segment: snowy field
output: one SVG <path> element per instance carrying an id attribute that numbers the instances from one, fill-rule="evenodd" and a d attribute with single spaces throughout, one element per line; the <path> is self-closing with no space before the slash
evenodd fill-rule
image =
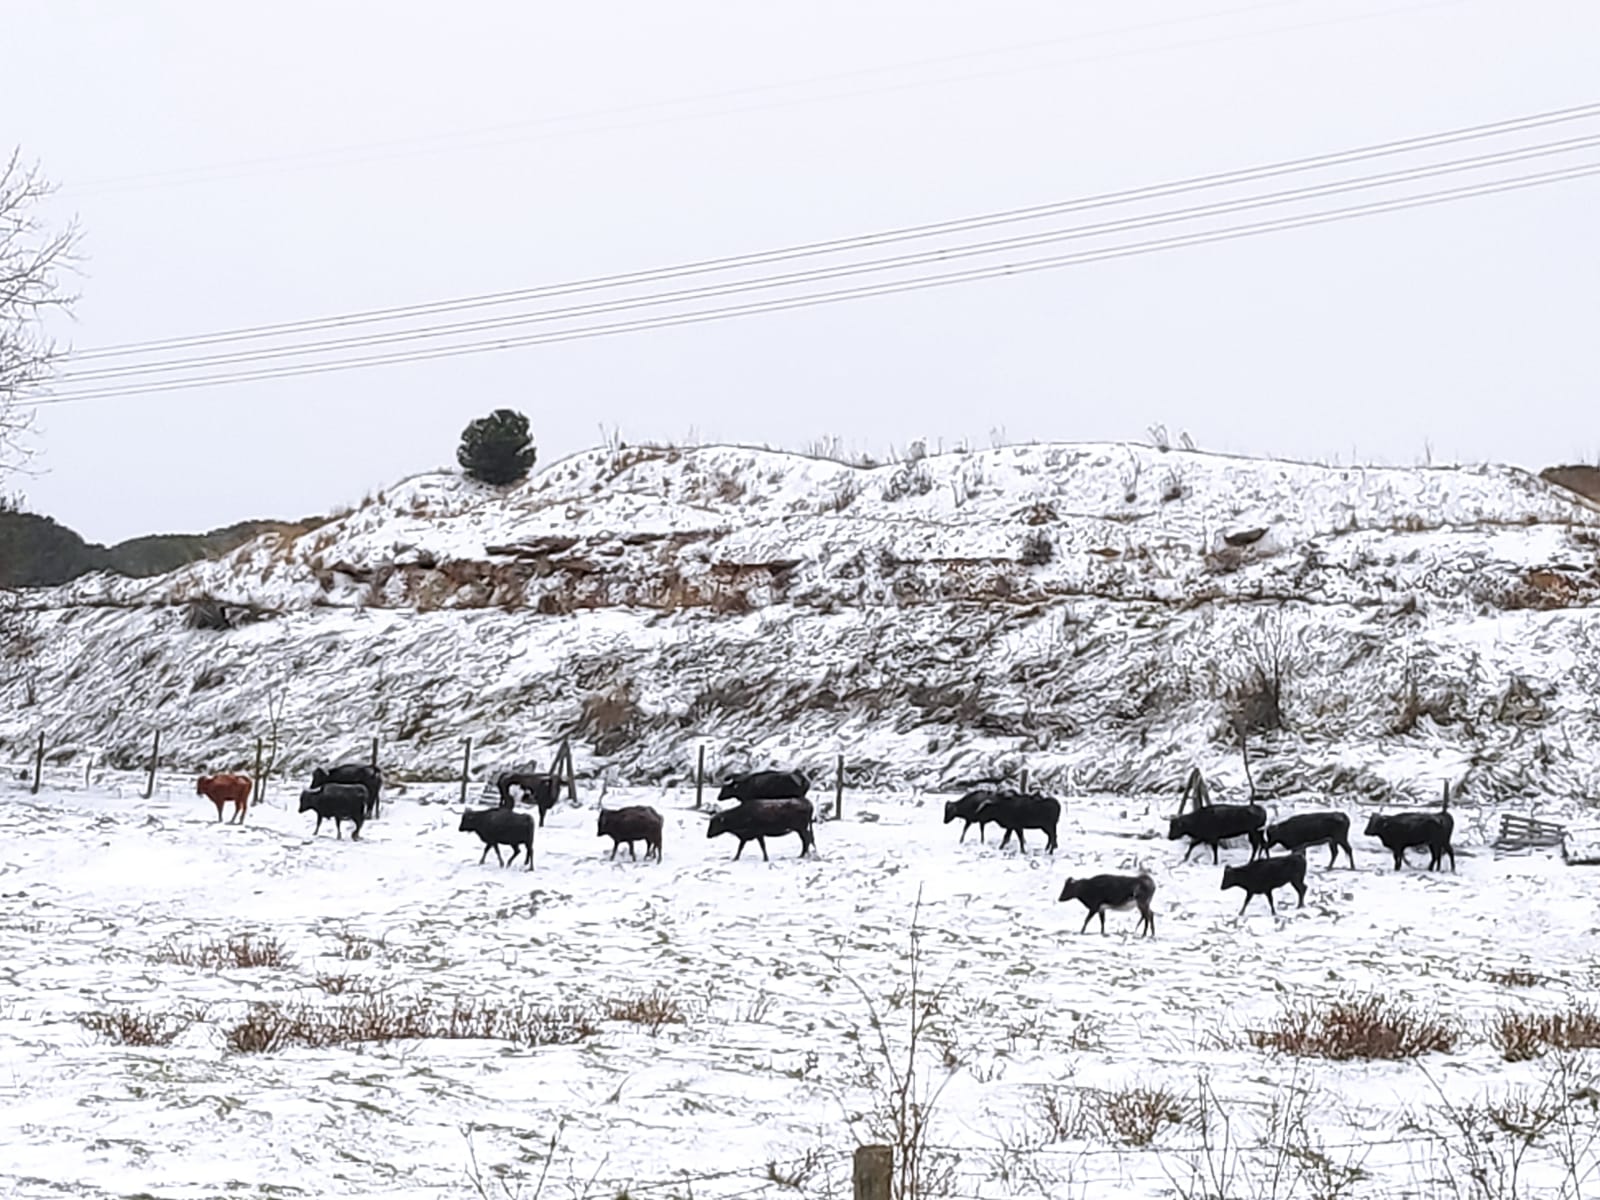
<path id="1" fill-rule="evenodd" d="M 1001 851 L 940 822 L 943 796 L 847 794 L 844 820 L 818 826 L 818 858 L 799 861 L 792 836 L 732 863 L 733 840 L 708 841 L 691 792 L 613 791 L 606 803 L 653 803 L 668 819 L 664 865 L 609 860 L 589 805 L 557 808 L 539 837 L 533 873 L 478 865 L 479 842 L 458 832 L 454 788 L 401 797 L 353 843 L 272 801 L 231 827 L 176 777 L 146 803 L 132 777 L 88 789 L 0 790 L 0 1195 L 19 1198 L 289 1196 L 581 1198 L 847 1196 L 851 1147 L 871 1138 L 883 1068 L 866 996 L 883 1012 L 893 1062 L 905 1065 L 911 919 L 920 892 L 920 980 L 944 989 L 917 1071 L 941 1092 L 928 1138 L 941 1194 L 964 1197 L 1226 1195 L 1469 1196 L 1471 1167 L 1445 1113 L 1544 1085 L 1553 1060 L 1504 1063 L 1485 1032 L 1498 1009 L 1557 1010 L 1600 989 L 1600 869 L 1569 868 L 1547 853 L 1498 859 L 1461 832 L 1489 822 L 1461 813 L 1456 875 L 1393 870 L 1352 811 L 1357 870 L 1333 869 L 1313 850 L 1305 909 L 1285 889 L 1276 919 L 1258 898 L 1244 917 L 1203 850 L 1185 866 L 1156 804 L 1111 797 L 1068 800 L 1058 853 Z M 355 1005 L 374 988 L 381 997 L 599 1012 L 592 1035 L 566 1046 L 441 1039 L 240 1054 L 225 1039 L 255 1002 Z M 1419 1005 L 1463 1029 L 1456 1048 L 1409 1063 L 1295 1061 L 1251 1047 L 1247 1032 L 1272 1022 L 1291 998 L 1325 1001 L 1373 993 Z M 1134 914 L 1110 914 L 1111 936 L 1079 935 L 1082 906 L 1056 902 L 1064 877 L 1145 867 L 1157 878 L 1155 941 L 1133 939 Z M 1089 1119 L 1099 1098 L 1139 1088 L 1180 1097 L 1185 1116 L 1139 1147 Z M 85 1028 L 81 1016 L 126 1008 L 196 1018 L 168 1047 L 122 1046 Z M 172 951 L 248 934 L 282 942 L 285 966 L 215 969 L 164 961 Z M 602 1016 L 606 1005 L 652 993 L 671 996 L 684 1019 L 657 1028 Z M 1541 1143 L 1521 1169 L 1534 1194 L 1562 1194 L 1558 1152 Z M 1600 1052 L 1585 1051 L 1571 1067 L 1592 1089 Z"/>

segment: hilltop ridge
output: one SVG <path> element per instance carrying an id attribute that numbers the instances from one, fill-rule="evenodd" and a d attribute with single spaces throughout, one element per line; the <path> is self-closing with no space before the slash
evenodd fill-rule
<path id="1" fill-rule="evenodd" d="M 1035 444 L 935 455 L 869 468 L 803 455 L 730 446 L 601 448 L 574 455 L 505 490 L 446 474 L 414 476 L 314 530 L 267 533 L 222 556 L 143 581 L 95 575 L 27 596 L 32 704 L 13 670 L 0 735 L 14 751 L 42 725 L 62 731 L 59 742 L 133 760 L 158 722 L 176 763 L 241 767 L 275 704 L 288 765 L 356 751 L 375 733 L 396 769 L 444 773 L 463 735 L 489 745 L 483 768 L 538 756 L 562 733 L 575 736 L 581 770 L 636 782 L 682 778 L 699 743 L 719 766 L 793 761 L 819 769 L 843 750 L 858 782 L 942 787 L 1027 766 L 1044 787 L 1123 791 L 1171 787 L 1192 762 L 1239 785 L 1237 726 L 1244 724 L 1259 745 L 1261 787 L 1345 787 L 1370 798 L 1436 795 L 1440 775 L 1493 796 L 1589 790 L 1595 727 L 1594 603 L 1600 594 L 1600 512 L 1567 490 L 1516 467 L 1333 467 L 1119 444 Z"/>

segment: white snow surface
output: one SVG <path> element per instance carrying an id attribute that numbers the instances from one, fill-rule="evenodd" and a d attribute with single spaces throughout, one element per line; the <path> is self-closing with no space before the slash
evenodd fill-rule
<path id="1" fill-rule="evenodd" d="M 1243 917 L 1203 852 L 1185 865 L 1155 806 L 1104 795 L 1068 799 L 1057 854 L 959 841 L 935 800 L 911 793 L 850 795 L 843 819 L 818 826 L 818 856 L 800 860 L 792 837 L 733 861 L 731 840 L 707 841 L 691 788 L 614 791 L 604 803 L 653 803 L 668 819 L 664 864 L 608 860 L 591 804 L 558 806 L 539 835 L 534 872 L 479 864 L 478 840 L 457 831 L 453 788 L 411 789 L 352 842 L 271 800 L 240 826 L 220 825 L 185 777 L 163 778 L 148 802 L 140 779 L 107 775 L 85 786 L 0 791 L 0 1096 L 0 1193 L 10 1197 L 356 1196 L 416 1200 L 479 1196 L 630 1197 L 848 1195 L 849 1155 L 877 1104 L 863 1070 L 875 1060 L 869 996 L 882 1014 L 891 1052 L 903 1062 L 911 922 L 916 912 L 922 986 L 942 987 L 935 1043 L 918 1062 L 933 1081 L 950 1074 L 928 1133 L 953 1196 L 1168 1196 L 1204 1162 L 1194 1126 L 1172 1126 L 1143 1148 L 1094 1130 L 1062 1137 L 1043 1116 L 1047 1104 L 1140 1086 L 1192 1097 L 1204 1078 L 1241 1148 L 1271 1140 L 1268 1112 L 1302 1095 L 1306 1144 L 1361 1175 L 1347 1196 L 1451 1196 L 1469 1167 L 1439 1110 L 1540 1088 L 1548 1062 L 1504 1063 L 1486 1038 L 1498 1010 L 1558 1011 L 1600 987 L 1600 870 L 1568 868 L 1548 852 L 1503 858 L 1463 845 L 1458 874 L 1393 869 L 1372 840 L 1356 837 L 1357 869 L 1331 869 L 1314 849 L 1305 908 L 1285 889 L 1274 917 L 1258 897 Z M 504 1042 L 437 1040 L 243 1055 L 226 1049 L 222 1034 L 258 1001 L 348 1004 L 315 984 L 333 973 L 393 997 L 478 998 L 494 1004 L 589 1005 L 660 990 L 680 1001 L 685 1020 L 655 1032 L 614 1020 L 577 1045 L 527 1048 Z M 1247 1044 L 1291 1000 L 1320 1002 L 1375 993 L 1440 1016 L 1464 1030 L 1458 1046 L 1413 1063 L 1295 1063 Z M 1133 914 L 1110 913 L 1111 935 L 1079 934 L 1083 908 L 1055 902 L 1064 876 L 1143 867 L 1157 878 L 1157 938 L 1133 938 Z M 288 966 L 213 970 L 157 962 L 160 949 L 247 934 L 277 937 L 291 954 Z M 118 1010 L 204 1013 L 168 1048 L 118 1046 L 81 1027 L 82 1014 Z M 1528 1195 L 1558 1195 L 1563 1172 L 1544 1146 L 1527 1160 Z M 1273 1158 L 1257 1147 L 1235 1169 L 1262 1184 Z M 1573 1070 L 1592 1087 L 1600 1065 L 1589 1051 Z M 1500 974 L 1531 971 L 1533 987 L 1510 987 Z M 803 1173 L 798 1189 L 771 1181 L 775 1174 Z M 1309 1178 L 1278 1195 L 1313 1195 Z"/>

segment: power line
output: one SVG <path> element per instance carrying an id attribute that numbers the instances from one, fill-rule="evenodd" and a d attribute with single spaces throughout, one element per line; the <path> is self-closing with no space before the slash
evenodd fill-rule
<path id="1" fill-rule="evenodd" d="M 134 396 L 225 384 L 287 378 L 616 335 L 901 293 L 1219 242 L 1454 201 L 1600 175 L 1600 161 L 1559 170 L 1316 213 L 1097 250 L 974 269 L 914 280 L 876 284 L 816 294 L 520 337 L 296 367 L 283 367 L 118 388 L 107 388 L 18 402 L 18 406 L 37 407 L 94 399 Z"/>
<path id="2" fill-rule="evenodd" d="M 404 330 L 275 347 L 172 359 L 138 365 L 63 372 L 58 378 L 74 383 L 105 382 L 219 366 L 461 336 L 466 334 L 620 312 L 874 273 L 1152 227 L 1317 198 L 1589 148 L 1600 143 L 1598 134 L 1346 180 L 1336 181 L 1153 214 L 828 267 L 636 297 Z"/>
<path id="3" fill-rule="evenodd" d="M 448 300 L 370 310 L 193 335 L 120 344 L 73 353 L 67 357 L 70 362 L 82 362 L 345 327 L 510 303 L 704 274 L 995 226 L 1319 169 L 1600 116 L 1600 104 L 1587 104 L 1330 153 L 1045 204 L 751 253 L 698 260 L 666 267 L 591 277 L 570 282 L 468 296 Z"/>

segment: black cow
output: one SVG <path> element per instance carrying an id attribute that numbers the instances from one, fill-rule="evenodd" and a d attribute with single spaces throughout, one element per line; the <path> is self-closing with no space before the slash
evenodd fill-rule
<path id="1" fill-rule="evenodd" d="M 366 764 L 342 764 L 331 768 L 317 768 L 312 772 L 311 789 L 320 789 L 327 783 L 344 784 L 358 784 L 367 789 L 369 797 L 365 815 L 369 819 L 377 817 L 380 811 L 380 795 L 383 782 L 382 772 L 378 767 Z"/>
<path id="2" fill-rule="evenodd" d="M 1246 896 L 1240 911 L 1241 916 L 1255 894 L 1266 894 L 1271 911 L 1275 914 L 1275 905 L 1272 894 L 1273 890 L 1286 884 L 1294 887 L 1299 897 L 1298 907 L 1303 907 L 1306 888 L 1305 883 L 1306 861 L 1303 851 L 1297 850 L 1288 855 L 1255 859 L 1245 865 L 1224 867 L 1221 890 L 1239 887 L 1245 890 Z"/>
<path id="3" fill-rule="evenodd" d="M 496 782 L 502 808 L 514 808 L 515 802 L 511 788 L 521 789 L 523 802 L 534 805 L 538 812 L 538 823 L 542 828 L 547 813 L 557 802 L 560 783 L 553 775 L 533 772 L 512 772 L 499 775 Z"/>
<path id="4" fill-rule="evenodd" d="M 1403 864 L 1405 851 L 1410 847 L 1426 846 L 1430 852 L 1429 870 L 1441 870 L 1443 856 L 1449 855 L 1452 873 L 1456 870 L 1456 859 L 1451 841 L 1453 833 L 1453 816 L 1444 808 L 1437 812 L 1413 811 L 1384 816 L 1373 815 L 1365 828 L 1366 836 L 1378 838 L 1393 854 L 1395 870 L 1399 870 Z"/>
<path id="5" fill-rule="evenodd" d="M 1098 914 L 1103 936 L 1106 932 L 1105 909 L 1126 910 L 1136 906 L 1141 914 L 1137 928 L 1142 936 L 1146 932 L 1153 937 L 1154 923 L 1151 901 L 1157 886 L 1148 872 L 1132 876 L 1104 874 L 1082 879 L 1067 878 L 1059 898 L 1060 903 L 1077 898 L 1089 909 L 1080 933 L 1086 932 L 1090 921 Z"/>
<path id="6" fill-rule="evenodd" d="M 972 824 L 977 823 L 980 829 L 980 842 L 984 842 L 986 826 L 993 818 L 982 814 L 982 806 L 996 795 L 995 789 L 982 788 L 968 792 L 956 800 L 947 801 L 944 811 L 944 823 L 947 824 L 956 819 L 963 819 L 964 825 L 959 841 L 963 841 Z"/>
<path id="7" fill-rule="evenodd" d="M 603 809 L 599 812 L 597 836 L 612 836 L 613 846 L 610 858 L 614 860 L 620 844 L 627 842 L 631 858 L 638 859 L 634 847 L 636 841 L 644 841 L 647 847 L 646 860 L 653 851 L 658 863 L 661 859 L 663 820 L 659 812 L 649 806 L 630 806 L 611 810 Z"/>
<path id="8" fill-rule="evenodd" d="M 501 845 L 509 845 L 514 849 L 508 863 L 514 863 L 519 852 L 525 851 L 527 870 L 533 870 L 534 820 L 530 815 L 496 807 L 492 809 L 466 810 L 462 815 L 458 831 L 476 833 L 484 843 L 484 850 L 480 857 L 480 866 L 485 862 L 489 850 L 493 848 L 500 866 L 508 865 L 502 858 L 500 850 Z"/>
<path id="9" fill-rule="evenodd" d="M 1015 833 L 1021 851 L 1025 851 L 1025 829 L 1040 830 L 1047 835 L 1047 851 L 1052 853 L 1058 848 L 1057 831 L 1060 814 L 1060 802 L 1054 798 L 1038 794 L 1026 794 L 1008 790 L 996 792 L 980 806 L 975 820 L 994 822 L 1006 831 L 1000 844 L 1002 850 Z"/>
<path id="10" fill-rule="evenodd" d="M 804 799 L 809 789 L 809 779 L 801 770 L 786 771 L 765 771 L 736 774 L 724 782 L 717 797 L 719 801 L 732 799 L 742 804 L 756 800 Z"/>
<path id="11" fill-rule="evenodd" d="M 1343 849 L 1353 870 L 1353 855 L 1348 839 L 1350 821 L 1345 813 L 1333 811 L 1322 811 L 1293 816 L 1265 826 L 1264 845 L 1268 852 L 1275 844 L 1292 851 L 1316 845 L 1327 845 L 1330 850 L 1330 869 L 1336 865 L 1338 850 Z"/>
<path id="12" fill-rule="evenodd" d="M 1266 811 L 1258 804 L 1252 803 L 1247 805 L 1227 804 L 1209 805 L 1169 818 L 1169 841 L 1187 836 L 1191 843 L 1183 861 L 1187 862 L 1197 846 L 1206 845 L 1212 849 L 1214 864 L 1219 863 L 1219 846 L 1222 841 L 1243 836 L 1250 839 L 1252 861 L 1266 852 L 1262 830 L 1266 822 Z"/>
<path id="13" fill-rule="evenodd" d="M 334 819 L 337 838 L 342 839 L 342 823 L 348 820 L 354 824 L 352 840 L 358 839 L 360 830 L 366 818 L 370 802 L 370 792 L 361 784 L 328 782 L 319 788 L 302 790 L 298 812 L 316 812 L 317 820 L 312 834 L 316 836 L 324 819 Z"/>
<path id="14" fill-rule="evenodd" d="M 754 799 L 715 814 L 709 820 L 707 838 L 713 838 L 724 833 L 733 833 L 740 841 L 734 858 L 736 862 L 748 840 L 758 840 L 765 861 L 769 861 L 765 838 L 797 833 L 801 841 L 801 856 L 814 849 L 813 806 L 809 800 L 791 797 L 779 799 Z"/>

